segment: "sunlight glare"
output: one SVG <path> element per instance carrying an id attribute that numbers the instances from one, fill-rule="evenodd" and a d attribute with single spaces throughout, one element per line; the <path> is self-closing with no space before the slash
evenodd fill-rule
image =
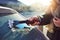
<path id="1" fill-rule="evenodd" d="M 45 6 L 49 6 L 51 2 L 50 1 L 52 0 L 17 0 L 21 2 L 22 2 L 27 5 L 29 6 L 30 5 L 34 3 L 38 2 Z"/>
<path id="2" fill-rule="evenodd" d="M 45 6 L 49 6 L 51 4 L 51 0 L 39 0 L 39 2 Z"/>

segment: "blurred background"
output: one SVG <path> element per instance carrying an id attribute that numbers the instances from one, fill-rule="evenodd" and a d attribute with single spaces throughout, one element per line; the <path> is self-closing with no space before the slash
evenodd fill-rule
<path id="1" fill-rule="evenodd" d="M 0 6 L 3 6 L 12 8 L 16 10 L 25 17 L 29 18 L 30 17 L 39 15 L 37 16 L 42 15 L 43 15 L 48 7 L 49 5 L 50 7 L 51 1 L 52 0 L 0 0 Z"/>

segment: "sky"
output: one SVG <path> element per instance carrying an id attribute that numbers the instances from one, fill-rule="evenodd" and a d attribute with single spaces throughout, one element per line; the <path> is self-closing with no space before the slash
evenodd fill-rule
<path id="1" fill-rule="evenodd" d="M 38 2 L 46 6 L 50 5 L 51 0 L 17 0 L 20 1 L 28 6 L 34 3 Z"/>

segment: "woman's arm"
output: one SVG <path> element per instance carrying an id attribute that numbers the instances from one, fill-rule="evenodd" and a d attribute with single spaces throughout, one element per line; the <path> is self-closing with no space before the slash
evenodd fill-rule
<path id="1" fill-rule="evenodd" d="M 29 21 L 34 23 L 31 24 L 33 25 L 46 25 L 50 23 L 52 18 L 54 17 L 50 14 L 44 14 L 44 16 L 43 14 L 41 18 L 41 16 L 35 17 L 30 18 Z"/>
<path id="2" fill-rule="evenodd" d="M 50 24 L 51 21 L 53 17 L 51 14 L 46 14 L 44 15 L 42 16 L 44 17 L 40 17 L 40 21 L 41 19 L 40 24 L 41 25 L 45 25 Z"/>

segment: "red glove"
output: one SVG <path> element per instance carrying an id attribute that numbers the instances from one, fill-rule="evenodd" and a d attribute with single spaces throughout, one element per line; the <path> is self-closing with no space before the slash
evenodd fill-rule
<path id="1" fill-rule="evenodd" d="M 35 25 L 39 25 L 40 24 L 39 19 L 38 17 L 32 17 L 28 20 L 32 23 L 30 24 L 34 26 Z"/>

